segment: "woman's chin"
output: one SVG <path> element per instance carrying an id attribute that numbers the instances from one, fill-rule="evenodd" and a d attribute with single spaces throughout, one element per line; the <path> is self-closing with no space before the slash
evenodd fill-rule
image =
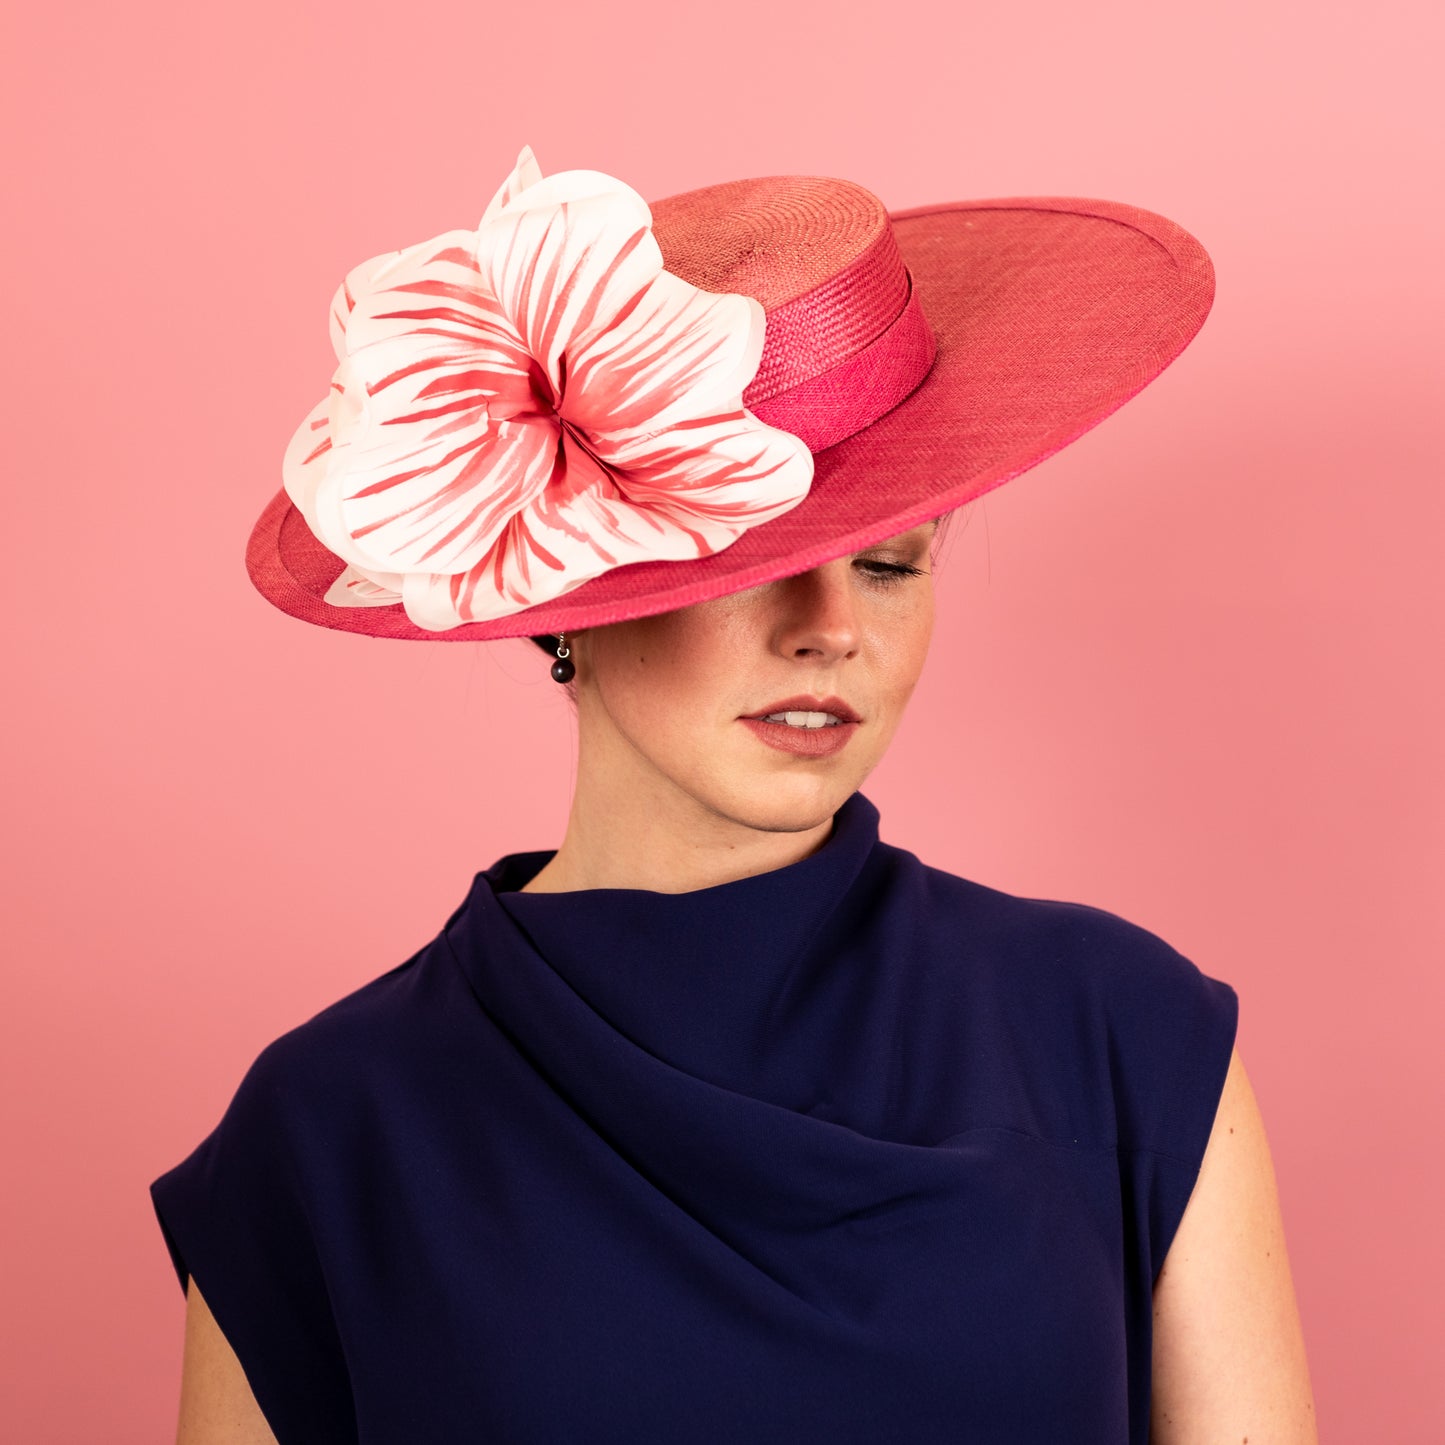
<path id="1" fill-rule="evenodd" d="M 832 767 L 781 770 L 755 767 L 736 769 L 717 789 L 710 806 L 737 822 L 760 831 L 788 833 L 809 831 L 827 822 L 862 783 L 855 770 Z"/>

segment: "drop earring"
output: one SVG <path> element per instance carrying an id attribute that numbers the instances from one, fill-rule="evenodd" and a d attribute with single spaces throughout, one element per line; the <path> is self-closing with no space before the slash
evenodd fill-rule
<path id="1" fill-rule="evenodd" d="M 551 676 L 558 684 L 564 684 L 572 680 L 575 674 L 575 665 L 570 658 L 570 649 L 565 646 L 565 634 L 557 634 L 557 660 L 551 665 Z"/>

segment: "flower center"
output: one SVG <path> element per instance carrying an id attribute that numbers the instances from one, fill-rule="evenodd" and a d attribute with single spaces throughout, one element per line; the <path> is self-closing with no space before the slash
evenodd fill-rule
<path id="1" fill-rule="evenodd" d="M 535 358 L 529 358 L 528 381 L 532 395 L 536 403 L 538 412 L 544 413 L 551 412 L 555 413 L 558 409 L 558 399 L 544 368 Z"/>

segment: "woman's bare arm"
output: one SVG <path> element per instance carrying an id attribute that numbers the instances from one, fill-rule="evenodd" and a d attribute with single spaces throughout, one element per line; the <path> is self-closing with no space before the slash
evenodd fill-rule
<path id="1" fill-rule="evenodd" d="M 278 1445 L 260 1410 L 237 1357 L 221 1331 L 199 1291 L 193 1277 L 188 1285 L 177 1445 Z"/>
<path id="2" fill-rule="evenodd" d="M 1272 1159 L 1254 1093 L 1237 1050 L 1232 1057 L 1214 1125 L 1194 1190 L 1155 1286 L 1151 1445 L 1212 1445 L 1249 1440 L 1264 1445 L 1319 1445 L 1300 1319 L 1287 1254 Z"/>

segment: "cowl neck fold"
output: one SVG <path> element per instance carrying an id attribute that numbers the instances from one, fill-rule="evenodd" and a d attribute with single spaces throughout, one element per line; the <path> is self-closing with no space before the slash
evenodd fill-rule
<path id="1" fill-rule="evenodd" d="M 849 1332 L 881 1305 L 873 1252 L 853 1259 L 838 1245 L 903 1213 L 942 1210 L 959 1180 L 959 1155 L 893 1138 L 868 1123 L 886 1117 L 892 1008 L 880 1006 L 891 948 L 876 939 L 860 946 L 889 887 L 891 849 L 878 842 L 878 811 L 859 793 L 835 813 L 833 833 L 815 854 L 781 869 L 682 895 L 629 889 L 522 895 L 503 885 L 534 875 L 548 854 L 510 855 L 482 874 L 443 935 L 482 1007 L 512 1043 L 529 1074 L 583 1126 L 588 1137 L 654 1198 L 666 1199 L 733 1261 L 746 1260 L 752 1285 L 773 1293 L 785 1315 L 825 1318 Z"/>
<path id="2" fill-rule="evenodd" d="M 719 885 L 682 893 L 609 888 L 557 893 L 519 892 L 556 853 L 509 854 L 478 876 L 465 908 L 470 926 L 481 932 L 516 930 L 540 959 L 609 1025 L 668 1062 L 734 1087 L 751 1088 L 769 1047 L 779 1045 L 788 1018 L 804 1002 L 816 948 L 843 903 L 859 885 L 879 843 L 879 811 L 862 793 L 853 793 L 835 813 L 832 831 L 819 849 L 793 864 Z"/>

